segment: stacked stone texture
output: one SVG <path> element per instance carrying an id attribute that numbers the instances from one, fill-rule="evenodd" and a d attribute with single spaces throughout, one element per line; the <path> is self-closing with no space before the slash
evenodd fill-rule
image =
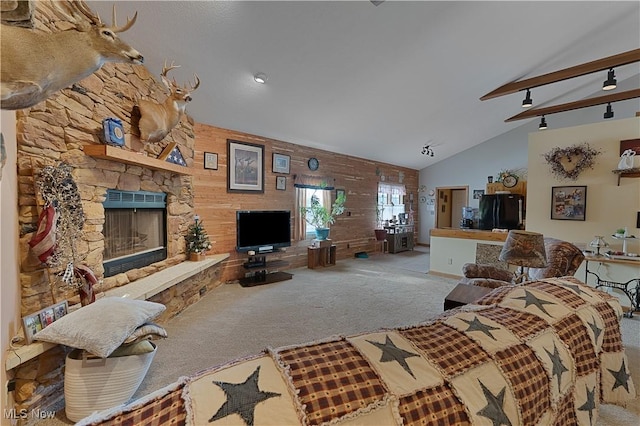
<path id="1" fill-rule="evenodd" d="M 166 96 L 164 88 L 144 66 L 120 64 L 105 64 L 99 71 L 31 108 L 17 111 L 20 250 L 21 312 L 23 316 L 35 312 L 61 300 L 68 299 L 71 306 L 80 302 L 77 290 L 62 284 L 54 271 L 46 269 L 30 251 L 28 244 L 37 228 L 37 221 L 42 205 L 35 186 L 36 176 L 43 167 L 64 161 L 74 167 L 72 175 L 77 185 L 86 219 L 81 237 L 75 244 L 76 260 L 89 266 L 96 274 L 101 283 L 95 289 L 98 293 L 133 281 L 180 262 L 186 258 L 184 236 L 191 220 L 194 197 L 191 177 L 112 161 L 93 158 L 84 154 L 83 147 L 89 144 L 102 144 L 102 120 L 112 116 L 122 120 L 127 138 L 127 149 L 145 154 L 155 159 L 170 142 L 176 142 L 188 166 L 192 165 L 195 140 L 192 122 L 185 116 L 164 140 L 155 144 L 141 144 L 137 138 L 138 130 L 132 123 L 132 113 L 137 100 L 144 98 L 162 102 Z M 103 279 L 104 219 L 103 203 L 107 189 L 141 190 L 167 193 L 167 259 L 149 266 Z M 21 409 L 39 406 L 59 392 L 61 384 L 61 367 L 64 363 L 64 351 L 48 351 L 47 356 L 41 356 L 17 369 L 21 392 L 15 392 Z M 37 2 L 35 28 L 49 32 L 69 28 L 69 24 L 61 21 L 51 10 L 49 2 Z M 125 33 L 121 36 L 135 48 L 135 41 Z M 46 358 L 46 365 L 56 366 L 52 370 L 42 367 Z"/>

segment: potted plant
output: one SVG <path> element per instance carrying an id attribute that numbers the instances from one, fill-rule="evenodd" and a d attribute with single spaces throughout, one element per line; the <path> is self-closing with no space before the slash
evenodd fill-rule
<path id="1" fill-rule="evenodd" d="M 329 233 L 329 225 L 334 223 L 336 216 L 343 214 L 345 209 L 344 205 L 346 201 L 346 197 L 342 192 L 334 202 L 330 211 L 321 204 L 319 198 L 314 194 L 311 198 L 311 205 L 308 207 L 301 207 L 301 214 L 306 222 L 315 227 L 316 237 L 319 240 L 326 240 Z"/>
<path id="2" fill-rule="evenodd" d="M 196 261 L 203 260 L 206 252 L 211 249 L 212 245 L 206 232 L 198 215 L 194 215 L 194 223 L 190 225 L 187 233 L 185 237 L 186 245 L 186 250 L 189 255 L 189 260 Z"/>

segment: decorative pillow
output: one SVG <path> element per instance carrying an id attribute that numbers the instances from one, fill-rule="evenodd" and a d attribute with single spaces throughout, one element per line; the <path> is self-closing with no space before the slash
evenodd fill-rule
<path id="1" fill-rule="evenodd" d="M 150 322 L 142 325 L 135 330 L 131 335 L 127 337 L 123 343 L 123 345 L 127 345 L 135 343 L 143 340 L 155 338 L 166 338 L 167 334 L 166 330 L 162 327 L 154 323 Z"/>
<path id="2" fill-rule="evenodd" d="M 65 345 L 75 348 L 83 349 L 96 356 L 106 358 L 130 336 L 135 329 L 146 322 L 155 318 L 166 309 L 163 304 L 141 300 L 113 297 L 105 297 L 89 305 L 83 307 L 62 317 L 34 335 L 34 339 Z"/>

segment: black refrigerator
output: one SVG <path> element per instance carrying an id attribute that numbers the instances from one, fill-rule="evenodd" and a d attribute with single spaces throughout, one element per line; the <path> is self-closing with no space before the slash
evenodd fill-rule
<path id="1" fill-rule="evenodd" d="M 495 228 L 504 229 L 518 229 L 521 223 L 524 213 L 524 196 L 515 194 L 488 194 L 482 196 L 479 201 L 479 215 L 478 228 L 484 230 L 490 230 Z"/>

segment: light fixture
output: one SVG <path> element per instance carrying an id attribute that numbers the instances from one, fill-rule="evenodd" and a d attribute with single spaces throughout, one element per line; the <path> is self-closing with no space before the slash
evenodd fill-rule
<path id="1" fill-rule="evenodd" d="M 424 145 L 421 151 L 422 154 L 427 156 L 434 157 L 434 152 L 432 147 L 428 144 L 427 144 L 425 145 Z"/>
<path id="2" fill-rule="evenodd" d="M 536 268 L 546 267 L 547 263 L 543 234 L 520 230 L 510 230 L 508 234 L 498 259 L 509 264 L 520 266 L 515 282 L 529 281 L 528 269 L 531 267 Z"/>
<path id="3" fill-rule="evenodd" d="M 254 75 L 254 81 L 260 84 L 265 84 L 268 78 L 265 73 L 258 73 Z"/>
<path id="4" fill-rule="evenodd" d="M 613 68 L 610 68 L 607 75 L 607 80 L 604 81 L 602 90 L 606 91 L 615 89 L 617 86 L 617 82 Z"/>
<path id="5" fill-rule="evenodd" d="M 539 126 L 539 130 L 544 130 L 548 127 L 544 116 L 542 116 L 541 119 Z"/>
<path id="6" fill-rule="evenodd" d="M 609 119 L 614 117 L 614 112 L 612 109 L 611 103 L 608 103 L 606 109 L 606 110 L 603 116 L 604 119 Z"/>
<path id="7" fill-rule="evenodd" d="M 609 246 L 609 244 L 605 241 L 603 236 L 595 236 L 594 240 L 592 240 L 589 244 L 590 247 L 596 248 L 597 251 L 596 256 L 601 256 L 600 249 Z"/>
<path id="8" fill-rule="evenodd" d="M 532 106 L 533 105 L 531 96 L 530 91 L 530 89 L 527 89 L 525 98 L 522 102 L 522 107 L 524 108 L 528 108 Z"/>

